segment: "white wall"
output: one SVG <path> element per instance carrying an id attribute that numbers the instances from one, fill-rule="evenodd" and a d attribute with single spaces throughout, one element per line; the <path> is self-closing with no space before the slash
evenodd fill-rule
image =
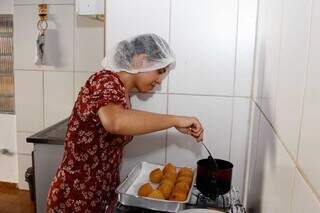
<path id="1" fill-rule="evenodd" d="M 319 109 L 320 105 L 319 71 L 320 67 L 319 59 L 320 53 L 320 2 L 309 0 L 261 0 L 259 4 L 259 11 L 255 63 L 254 97 L 252 122 L 258 125 L 253 125 L 252 134 L 251 155 L 249 175 L 248 206 L 255 212 L 320 212 L 320 167 L 317 161 L 319 148 L 320 130 L 318 122 L 320 117 Z"/>
<path id="2" fill-rule="evenodd" d="M 106 56 L 117 42 L 128 37 L 143 33 L 156 33 L 169 41 L 177 57 L 177 66 L 163 82 L 161 88 L 156 89 L 151 98 L 145 101 L 136 97 L 133 98 L 133 108 L 164 113 L 198 116 L 205 126 L 205 142 L 213 152 L 216 157 L 230 160 L 235 164 L 233 180 L 237 188 L 242 192 L 244 188 L 244 178 L 246 166 L 246 154 L 248 138 L 250 100 L 254 45 L 257 1 L 241 0 L 229 0 L 225 1 L 211 0 L 198 1 L 194 0 L 109 0 L 106 6 L 107 21 L 106 26 Z M 195 144 L 191 138 L 183 136 L 171 128 L 170 130 L 149 135 L 135 138 L 133 142 L 126 146 L 121 175 L 125 177 L 136 162 L 141 160 L 159 163 L 172 162 L 180 166 L 195 166 L 198 159 L 207 157 L 207 153 L 199 144 Z M 150 94 L 140 96 L 147 98 Z"/>
<path id="3" fill-rule="evenodd" d="M 0 114 L 0 149 L 4 148 L 9 150 L 13 155 L 4 155 L 0 154 L 0 181 L 17 183 L 18 168 L 17 164 L 16 145 L 16 116 L 7 114 Z M 0 0 L 0 14 L 13 14 L 13 0 Z"/>
<path id="4" fill-rule="evenodd" d="M 1 0 L 0 3 L 0 14 L 13 14 L 13 0 Z"/>
<path id="5" fill-rule="evenodd" d="M 11 153 L 10 155 L 6 155 L 0 154 L 0 181 L 16 183 L 17 181 L 18 169 L 17 160 L 16 149 L 17 151 L 16 142 L 16 116 L 14 115 L 4 114 L 0 114 L 0 149 L 6 149 Z"/>
<path id="6" fill-rule="evenodd" d="M 31 166 L 31 152 L 34 146 L 25 142 L 26 137 L 69 116 L 75 99 L 81 86 L 92 73 L 100 69 L 100 62 L 103 57 L 104 43 L 104 23 L 88 17 L 77 16 L 75 12 L 75 5 L 73 0 L 64 1 L 60 0 L 48 0 L 44 1 L 36 0 L 27 0 L 29 1 L 16 0 L 14 6 L 14 64 L 16 103 L 17 129 L 17 146 L 19 170 L 19 188 L 25 189 L 29 188 L 24 180 L 24 173 L 27 167 Z M 48 3 L 49 13 L 48 27 L 46 45 L 46 52 L 48 55 L 48 62 L 46 66 L 38 66 L 34 64 L 35 52 L 35 43 L 37 32 L 36 26 L 37 20 L 37 3 Z"/>

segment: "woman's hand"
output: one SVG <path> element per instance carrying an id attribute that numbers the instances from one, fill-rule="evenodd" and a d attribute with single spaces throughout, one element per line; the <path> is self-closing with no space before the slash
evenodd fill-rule
<path id="1" fill-rule="evenodd" d="M 203 134 L 204 130 L 199 120 L 195 117 L 189 117 L 181 116 L 177 116 L 175 127 L 181 133 L 190 135 L 195 138 L 197 142 L 201 142 L 203 139 Z"/>

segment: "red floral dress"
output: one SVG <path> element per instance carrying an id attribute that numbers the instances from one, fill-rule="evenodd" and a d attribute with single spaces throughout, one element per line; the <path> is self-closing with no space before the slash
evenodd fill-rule
<path id="1" fill-rule="evenodd" d="M 116 200 L 116 195 L 115 190 L 119 183 L 119 167 L 122 159 L 123 147 L 132 140 L 132 136 L 115 135 L 108 132 L 104 129 L 97 114 L 99 108 L 106 105 L 111 102 L 121 105 L 128 110 L 131 107 L 130 102 L 126 95 L 124 86 L 120 80 L 117 74 L 110 71 L 103 70 L 92 75 L 81 89 L 68 122 L 68 127 L 65 142 L 65 146 L 64 157 L 52 182 L 49 190 L 47 202 L 47 212 L 75 212 L 94 213 L 105 212 L 106 207 L 109 206 L 108 212 L 112 210 L 111 206 L 115 204 Z"/>

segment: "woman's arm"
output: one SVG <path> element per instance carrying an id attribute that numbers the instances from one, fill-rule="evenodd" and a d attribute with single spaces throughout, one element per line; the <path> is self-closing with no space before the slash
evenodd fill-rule
<path id="1" fill-rule="evenodd" d="M 114 134 L 127 135 L 138 135 L 145 134 L 162 130 L 167 129 L 172 127 L 176 127 L 179 131 L 185 134 L 189 134 L 195 138 L 199 141 L 203 140 L 202 139 L 203 133 L 203 129 L 200 122 L 196 118 L 192 117 L 179 116 L 162 114 L 148 112 L 135 110 L 129 110 L 125 109 L 120 105 L 111 103 L 103 107 L 98 110 L 98 114 L 102 124 L 107 131 Z"/>

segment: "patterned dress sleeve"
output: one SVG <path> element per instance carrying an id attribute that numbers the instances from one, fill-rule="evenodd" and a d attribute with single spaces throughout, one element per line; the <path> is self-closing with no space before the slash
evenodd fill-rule
<path id="1" fill-rule="evenodd" d="M 79 108 L 82 120 L 86 120 L 91 118 L 94 122 L 98 122 L 99 120 L 97 113 L 100 108 L 107 105 L 107 104 L 112 103 L 119 104 L 125 107 L 125 94 L 124 89 L 120 82 L 118 78 L 113 75 L 115 74 L 108 73 L 104 73 L 99 75 L 95 75 L 90 78 L 89 79 L 86 84 L 82 89 L 83 90 L 80 96 L 80 106 Z"/>

